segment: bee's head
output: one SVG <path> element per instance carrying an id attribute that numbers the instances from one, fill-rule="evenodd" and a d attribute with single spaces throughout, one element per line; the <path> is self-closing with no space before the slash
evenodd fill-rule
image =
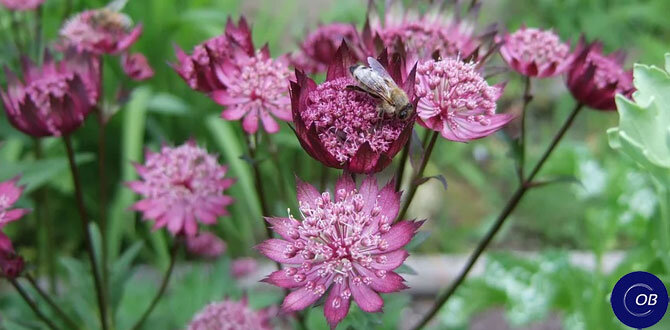
<path id="1" fill-rule="evenodd" d="M 401 120 L 407 120 L 412 114 L 414 110 L 413 105 L 410 103 L 408 103 L 400 109 L 400 110 L 397 114 L 397 118 Z"/>

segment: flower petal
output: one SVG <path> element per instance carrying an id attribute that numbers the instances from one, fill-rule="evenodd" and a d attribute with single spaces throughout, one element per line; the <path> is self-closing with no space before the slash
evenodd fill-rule
<path id="1" fill-rule="evenodd" d="M 279 287 L 287 289 L 291 289 L 303 286 L 305 282 L 296 282 L 293 277 L 286 275 L 286 270 L 283 269 L 275 271 L 265 278 L 260 281 L 271 284 Z"/>
<path id="2" fill-rule="evenodd" d="M 350 298 L 342 298 L 342 292 L 345 287 L 341 284 L 336 284 L 333 285 L 324 305 L 324 314 L 331 329 L 335 329 L 337 325 L 341 320 L 345 318 L 348 313 L 350 306 Z"/>
<path id="3" fill-rule="evenodd" d="M 292 292 L 286 296 L 282 304 L 281 308 L 284 313 L 289 313 L 298 311 L 302 310 L 317 301 L 322 295 L 316 294 L 313 289 L 311 291 L 303 287 L 303 288 L 297 290 Z"/>
<path id="4" fill-rule="evenodd" d="M 380 237 L 388 242 L 388 246 L 387 251 L 392 251 L 400 248 L 404 246 L 409 243 L 416 233 L 417 229 L 422 225 L 424 221 L 401 221 L 391 226 L 390 230 L 386 233 Z"/>
<path id="5" fill-rule="evenodd" d="M 291 258 L 286 257 L 284 252 L 291 243 L 287 241 L 280 239 L 269 239 L 256 246 L 256 249 L 261 253 L 272 260 L 280 263 L 289 264 L 300 264 L 305 260 L 298 254 Z"/>
<path id="6" fill-rule="evenodd" d="M 354 299 L 360 308 L 364 311 L 373 313 L 382 311 L 383 306 L 383 301 L 381 297 L 368 286 L 362 283 L 354 284 L 352 278 L 349 281 L 349 287 L 352 293 Z"/>

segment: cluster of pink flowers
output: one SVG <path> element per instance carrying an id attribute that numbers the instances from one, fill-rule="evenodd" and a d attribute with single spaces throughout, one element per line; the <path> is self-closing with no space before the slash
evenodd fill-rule
<path id="1" fill-rule="evenodd" d="M 192 319 L 188 326 L 188 330 L 211 330 L 215 329 L 224 330 L 246 330 L 250 329 L 259 330 L 270 330 L 273 328 L 270 321 L 270 313 L 266 310 L 261 310 L 257 311 L 250 308 L 245 298 L 241 301 L 236 301 L 228 299 L 222 301 L 209 304 Z"/>
<path id="2" fill-rule="evenodd" d="M 365 312 L 380 312 L 384 303 L 378 293 L 396 292 L 406 288 L 403 278 L 393 271 L 403 263 L 408 254 L 403 248 L 413 237 L 423 221 L 396 221 L 400 204 L 400 193 L 396 192 L 393 180 L 379 190 L 376 178 L 368 176 L 358 188 L 349 175 L 344 175 L 336 182 L 334 195 L 327 192 L 321 193 L 311 185 L 298 181 L 297 192 L 302 220 L 298 221 L 290 213 L 288 218 L 265 218 L 282 239 L 270 239 L 260 244 L 257 248 L 263 255 L 287 266 L 269 275 L 264 281 L 286 289 L 295 289 L 283 299 L 282 310 L 287 313 L 301 310 L 314 303 L 328 291 L 324 307 L 324 314 L 333 329 L 348 313 L 351 297 Z"/>
<path id="3" fill-rule="evenodd" d="M 12 208 L 23 192 L 23 188 L 17 185 L 18 177 L 11 180 L 0 183 L 0 230 L 8 223 L 21 219 L 24 215 L 28 213 L 28 210 L 19 208 Z M 23 259 L 15 253 L 13 245 L 9 237 L 1 231 L 0 232 L 0 270 L 3 276 L 10 278 L 14 278 L 20 274 L 23 268 Z"/>
<path id="4" fill-rule="evenodd" d="M 21 11 L 33 10 L 37 8 L 43 4 L 45 0 L 0 0 L 0 3 L 6 8 L 10 10 Z"/>
<path id="5" fill-rule="evenodd" d="M 135 168 L 142 179 L 128 183 L 128 187 L 145 198 L 134 204 L 133 209 L 143 212 L 145 218 L 155 221 L 154 228 L 166 227 L 173 235 L 195 236 L 198 232 L 198 222 L 208 225 L 214 224 L 219 216 L 227 215 L 226 206 L 233 202 L 232 198 L 223 194 L 224 190 L 228 188 L 234 183 L 234 179 L 226 178 L 227 167 L 219 165 L 215 156 L 209 154 L 203 149 L 197 146 L 192 140 L 180 146 L 176 147 L 163 146 L 158 153 L 147 151 L 145 164 L 135 164 Z"/>
<path id="6" fill-rule="evenodd" d="M 543 78 L 552 76 L 563 73 L 571 63 L 571 59 L 570 46 L 562 42 L 558 36 L 552 31 L 546 31 L 524 26 L 516 32 L 504 36 L 504 40 L 500 52 L 501 55 L 511 68 L 525 76 Z"/>

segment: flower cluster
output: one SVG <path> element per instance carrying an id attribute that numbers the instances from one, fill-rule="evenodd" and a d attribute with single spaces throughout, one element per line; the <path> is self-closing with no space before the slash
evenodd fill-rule
<path id="1" fill-rule="evenodd" d="M 394 156 L 406 143 L 413 127 L 414 117 L 404 120 L 393 118 L 380 117 L 377 107 L 378 101 L 366 94 L 352 90 L 348 86 L 357 84 L 349 73 L 349 67 L 356 62 L 346 44 L 342 44 L 329 68 L 326 81 L 318 86 L 301 72 L 297 71 L 297 81 L 292 84 L 291 92 L 293 119 L 297 136 L 304 149 L 313 157 L 329 167 L 342 168 L 355 173 L 364 173 L 379 172 L 389 164 Z M 412 101 L 414 98 L 414 75 L 404 78 L 400 74 L 400 63 L 396 62 L 394 68 L 390 67 L 386 55 L 379 59 L 390 73 L 396 73 L 394 79 L 397 85 L 403 88 Z"/>
<path id="2" fill-rule="evenodd" d="M 344 175 L 336 182 L 334 195 L 327 192 L 320 193 L 311 185 L 298 181 L 297 192 L 302 220 L 298 221 L 291 215 L 287 218 L 266 218 L 282 239 L 268 239 L 256 248 L 267 257 L 286 266 L 286 268 L 273 272 L 264 281 L 283 288 L 295 290 L 285 297 L 282 307 L 283 312 L 293 312 L 301 310 L 314 303 L 328 291 L 323 313 L 333 329 L 348 313 L 351 297 L 365 312 L 380 312 L 384 303 L 378 293 L 395 292 L 406 288 L 403 278 L 393 271 L 403 263 L 409 254 L 402 248 L 412 239 L 422 222 L 404 221 L 395 222 L 399 210 L 400 193 L 396 192 L 393 180 L 379 190 L 376 178 L 368 176 L 358 188 L 349 175 Z"/>
<path id="3" fill-rule="evenodd" d="M 180 146 L 174 147 L 163 146 L 160 152 L 156 153 L 147 151 L 145 164 L 138 164 L 134 165 L 142 180 L 128 182 L 128 187 L 145 198 L 133 204 L 133 209 L 143 212 L 145 218 L 155 220 L 154 229 L 165 227 L 174 235 L 195 236 L 198 231 L 198 222 L 209 225 L 214 224 L 218 216 L 224 216 L 228 214 L 226 206 L 234 202 L 232 198 L 223 194 L 224 190 L 228 188 L 233 184 L 235 180 L 225 177 L 228 167 L 219 165 L 215 157 L 196 145 L 192 140 Z"/>
<path id="4" fill-rule="evenodd" d="M 148 61 L 144 55 L 140 53 L 135 53 L 133 54 L 123 54 L 121 59 L 122 63 L 122 67 L 126 75 L 132 79 L 136 81 L 141 81 L 149 79 L 154 76 L 154 69 L 149 65 Z"/>
<path id="5" fill-rule="evenodd" d="M 23 61 L 23 83 L 11 70 L 5 69 L 9 88 L 0 92 L 6 113 L 11 124 L 19 130 L 29 135 L 36 137 L 68 135 L 80 126 L 96 104 L 100 94 L 100 63 L 97 59 L 86 55 L 69 52 L 65 54 L 65 59 L 59 62 L 54 61 L 48 51 L 40 68 L 25 57 Z"/>
<path id="6" fill-rule="evenodd" d="M 46 0 L 0 0 L 0 3 L 8 9 L 16 11 L 22 11 L 33 10 L 39 7 Z"/>
<path id="7" fill-rule="evenodd" d="M 246 330 L 250 329 L 259 330 L 268 330 L 272 329 L 269 314 L 266 310 L 255 311 L 249 307 L 246 299 L 239 301 L 227 299 L 222 301 L 209 304 L 192 319 L 188 326 L 188 330 L 211 330 L 215 329 L 226 330 Z"/>
<path id="8" fill-rule="evenodd" d="M 307 73 L 312 74 L 324 72 L 327 70 L 329 64 L 333 61 L 337 50 L 343 41 L 350 45 L 360 45 L 361 41 L 358 32 L 353 24 L 339 23 L 334 23 L 321 26 L 306 36 L 304 40 L 300 45 L 300 51 L 291 56 L 291 64 L 295 67 Z"/>
<path id="9" fill-rule="evenodd" d="M 0 182 L 0 230 L 7 224 L 14 221 L 18 220 L 29 212 L 25 209 L 12 209 L 12 206 L 17 202 L 23 191 L 22 187 L 17 186 L 18 177 L 5 182 Z M 20 274 L 23 268 L 23 259 L 15 253 L 11 240 L 1 230 L 0 233 L 0 270 L 3 276 L 10 278 L 14 278 Z"/>
<path id="10" fill-rule="evenodd" d="M 569 45 L 562 42 L 558 36 L 552 31 L 548 31 L 524 27 L 515 32 L 504 36 L 502 45 L 500 51 L 501 55 L 511 68 L 525 76 L 542 78 L 554 76 L 562 73 L 571 65 L 572 58 Z"/>
<path id="11" fill-rule="evenodd" d="M 491 86 L 485 81 L 476 68 L 476 63 L 466 63 L 453 57 L 439 61 L 431 60 L 420 62 L 417 69 L 416 93 L 420 100 L 417 109 L 420 124 L 435 131 L 439 131 L 444 138 L 454 141 L 464 142 L 488 136 L 501 128 L 513 119 L 513 115 L 496 113 L 496 102 L 502 94 L 503 85 Z"/>
<path id="12" fill-rule="evenodd" d="M 142 32 L 142 26 L 138 25 L 134 27 L 130 18 L 126 15 L 108 8 L 102 8 L 100 9 L 88 10 L 77 14 L 66 22 L 60 30 L 60 35 L 65 47 L 74 47 L 80 51 L 85 51 L 97 54 L 118 54 L 125 51 L 138 39 Z"/>
<path id="13" fill-rule="evenodd" d="M 214 234 L 209 232 L 200 232 L 193 236 L 186 236 L 186 247 L 189 252 L 196 255 L 207 258 L 211 258 L 213 259 L 221 255 L 226 251 L 227 247 L 226 242 Z"/>

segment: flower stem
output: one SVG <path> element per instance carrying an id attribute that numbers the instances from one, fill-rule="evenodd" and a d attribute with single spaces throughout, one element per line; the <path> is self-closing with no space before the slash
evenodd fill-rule
<path id="1" fill-rule="evenodd" d="M 515 209 L 527 191 L 532 188 L 532 182 L 539 171 L 545 163 L 574 121 L 579 112 L 582 108 L 582 104 L 577 104 L 571 113 L 553 139 L 550 145 L 545 151 L 543 155 L 529 175 L 517 189 L 503 209 L 492 226 L 470 256 L 464 268 L 446 292 L 439 296 L 429 312 L 422 319 L 418 325 L 413 328 L 415 330 L 421 329 L 426 326 L 431 319 L 436 315 L 441 308 L 455 292 L 465 279 L 476 262 L 489 245 L 508 217 Z"/>
<path id="2" fill-rule="evenodd" d="M 53 300 L 36 282 L 34 278 L 29 274 L 25 274 L 24 276 L 28 281 L 31 285 L 47 303 L 56 313 L 61 318 L 67 323 L 68 328 L 73 329 L 78 329 L 79 327 Z"/>
<path id="3" fill-rule="evenodd" d="M 524 171 L 526 156 L 525 158 L 526 150 L 526 117 L 527 107 L 531 100 L 532 100 L 532 96 L 530 92 L 531 82 L 530 77 L 525 77 L 525 84 L 523 98 L 523 102 L 521 118 L 521 124 L 520 135 L 518 145 L 519 145 L 520 153 L 517 165 L 517 171 L 520 184 L 523 183 L 524 177 Z"/>
<path id="4" fill-rule="evenodd" d="M 163 295 L 166 289 L 172 274 L 174 267 L 178 250 L 181 244 L 180 239 L 176 239 L 171 249 L 170 254 L 170 262 L 167 270 L 164 276 L 159 289 L 156 295 L 151 302 L 149 306 L 145 311 L 141 317 L 135 324 L 131 329 L 135 330 L 140 328 L 152 312 Z"/>
<path id="5" fill-rule="evenodd" d="M 35 199 L 36 203 L 35 214 L 38 222 L 39 252 L 40 260 L 46 259 L 46 266 L 49 282 L 49 291 L 54 292 L 56 287 L 55 260 L 53 252 L 54 250 L 52 245 L 53 239 L 52 222 L 49 216 L 45 216 L 49 214 L 48 194 L 45 187 L 42 187 L 35 192 Z M 38 160 L 43 158 L 42 140 L 37 137 L 34 141 L 34 151 L 35 159 Z"/>
<path id="6" fill-rule="evenodd" d="M 103 288 L 102 280 L 96 260 L 92 238 L 89 229 L 89 220 L 84 206 L 83 195 L 78 169 L 75 161 L 73 148 L 70 136 L 66 134 L 63 139 L 66 149 L 73 180 L 78 210 L 80 214 L 82 229 L 85 239 L 86 246 L 91 266 L 95 289 L 96 291 L 102 329 L 105 330 L 108 328 L 107 310 L 105 290 Z"/>
<path id="7" fill-rule="evenodd" d="M 402 152 L 399 165 L 398 166 L 395 177 L 396 182 L 395 183 L 395 190 L 398 191 L 400 190 L 404 174 L 407 161 L 409 155 L 409 151 L 411 142 L 411 137 L 409 138 Z"/>
<path id="8" fill-rule="evenodd" d="M 397 219 L 400 220 L 404 219 L 408 209 L 417 191 L 419 184 L 418 180 L 422 178 L 425 168 L 431 155 L 440 132 L 434 131 L 431 136 L 430 141 L 424 154 L 421 162 L 418 169 L 415 171 L 411 181 L 410 186 L 407 197 Z"/>
<path id="9" fill-rule="evenodd" d="M 98 163 L 99 207 L 99 224 L 101 235 L 102 246 L 101 257 L 102 279 L 105 292 L 109 292 L 108 244 L 107 237 L 107 186 L 106 173 L 107 173 L 105 164 L 106 158 L 105 130 L 106 126 L 103 110 L 98 109 L 98 117 L 99 121 L 98 134 Z"/>
<path id="10" fill-rule="evenodd" d="M 30 297 L 20 284 L 19 284 L 17 280 L 13 278 L 8 278 L 9 281 L 21 296 L 38 318 L 46 324 L 50 329 L 54 330 L 59 329 L 46 315 L 41 312 L 36 304 Z"/>

